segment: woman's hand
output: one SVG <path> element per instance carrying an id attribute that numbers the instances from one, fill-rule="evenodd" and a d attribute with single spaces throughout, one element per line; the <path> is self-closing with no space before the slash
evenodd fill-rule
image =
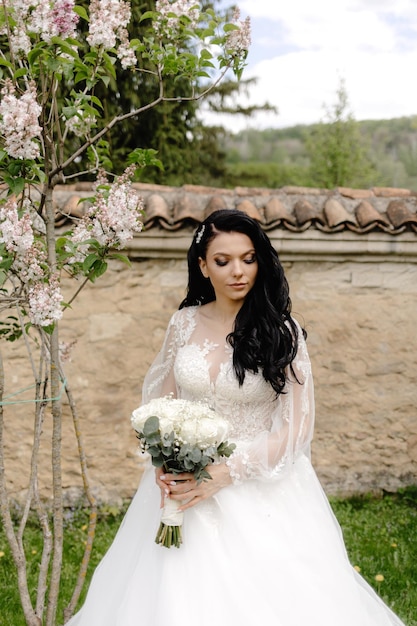
<path id="1" fill-rule="evenodd" d="M 161 507 L 164 503 L 165 497 L 169 497 L 174 500 L 180 501 L 184 501 L 180 508 L 183 511 L 214 495 L 222 488 L 232 483 L 229 470 L 225 463 L 211 465 L 206 468 L 212 479 L 203 480 L 198 484 L 192 473 L 172 474 L 164 474 L 161 468 L 156 469 L 156 481 L 161 490 Z"/>

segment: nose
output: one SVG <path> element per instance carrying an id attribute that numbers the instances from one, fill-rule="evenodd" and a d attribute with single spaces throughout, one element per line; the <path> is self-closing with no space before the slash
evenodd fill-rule
<path id="1" fill-rule="evenodd" d="M 240 260 L 238 259 L 236 259 L 233 263 L 232 269 L 232 273 L 234 277 L 241 277 L 243 274 L 242 264 Z"/>

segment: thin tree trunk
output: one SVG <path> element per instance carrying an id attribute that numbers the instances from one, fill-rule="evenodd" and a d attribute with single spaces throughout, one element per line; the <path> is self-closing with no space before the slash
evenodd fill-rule
<path id="1" fill-rule="evenodd" d="M 83 439 L 80 428 L 80 421 L 75 401 L 70 388 L 67 383 L 66 388 L 66 393 L 73 417 L 74 427 L 78 445 L 79 456 L 84 489 L 86 495 L 90 506 L 90 511 L 87 540 L 75 587 L 70 601 L 64 612 L 64 622 L 68 621 L 74 611 L 84 584 L 94 539 L 97 519 L 97 503 L 90 486 L 86 457 Z"/>
<path id="2" fill-rule="evenodd" d="M 28 586 L 26 560 L 24 551 L 17 538 L 14 528 L 10 510 L 10 505 L 7 491 L 4 461 L 4 414 L 3 407 L 4 385 L 4 371 L 2 358 L 0 353 L 0 507 L 2 520 L 5 532 L 17 570 L 18 583 L 18 587 L 25 619 L 28 626 L 41 626 L 41 621 L 34 611 L 31 601 Z"/>
<path id="3" fill-rule="evenodd" d="M 62 435 L 62 412 L 59 358 L 59 340 L 58 323 L 56 323 L 50 338 L 50 375 L 51 405 L 53 424 L 51 458 L 52 466 L 53 516 L 53 552 L 46 620 L 46 626 L 55 626 L 55 622 L 60 583 L 63 547 L 63 516 L 62 481 L 61 453 Z M 45 191 L 45 204 L 46 232 L 48 255 L 48 263 L 52 275 L 56 270 L 55 229 L 55 215 L 52 200 L 52 186 L 48 186 Z"/>

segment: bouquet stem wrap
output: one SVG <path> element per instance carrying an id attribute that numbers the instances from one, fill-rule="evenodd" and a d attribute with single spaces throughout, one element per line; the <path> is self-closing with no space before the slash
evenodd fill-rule
<path id="1" fill-rule="evenodd" d="M 225 441 L 229 424 L 204 403 L 175 399 L 169 396 L 155 399 L 133 411 L 131 421 L 139 440 L 142 451 L 150 453 L 153 466 L 163 469 L 164 473 L 173 474 L 191 473 L 197 482 L 212 479 L 206 467 L 211 464 L 231 455 L 236 446 Z M 178 510 L 181 505 L 178 501 L 166 498 L 161 520 L 155 542 L 166 547 L 174 546 L 178 548 L 182 542 L 181 528 L 183 523 L 183 512 Z"/>
<path id="2" fill-rule="evenodd" d="M 155 540 L 157 544 L 167 547 L 171 547 L 173 545 L 178 548 L 182 542 L 182 527 L 184 516 L 183 512 L 179 510 L 181 503 L 177 501 L 167 498 L 164 505 L 161 516 L 161 521 Z"/>

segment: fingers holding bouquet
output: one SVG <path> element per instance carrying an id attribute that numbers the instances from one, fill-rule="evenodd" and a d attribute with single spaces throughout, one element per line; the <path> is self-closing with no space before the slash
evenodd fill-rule
<path id="1" fill-rule="evenodd" d="M 132 425 L 136 432 L 142 451 L 150 454 L 153 465 L 157 468 L 156 481 L 161 490 L 161 504 L 163 508 L 160 527 L 157 533 L 156 542 L 166 547 L 179 547 L 182 541 L 181 531 L 183 511 L 215 494 L 218 490 L 231 482 L 229 471 L 222 459 L 229 457 L 236 446 L 225 441 L 228 428 L 227 422 L 207 405 L 169 397 L 155 399 L 132 412 Z"/>
<path id="2" fill-rule="evenodd" d="M 183 511 L 214 495 L 222 488 L 228 485 L 232 482 L 228 468 L 224 463 L 219 463 L 206 468 L 210 478 L 203 481 L 196 480 L 193 474 L 189 473 L 175 474 L 162 474 L 159 478 L 161 484 L 165 485 L 164 496 L 180 502 L 179 510 Z"/>

